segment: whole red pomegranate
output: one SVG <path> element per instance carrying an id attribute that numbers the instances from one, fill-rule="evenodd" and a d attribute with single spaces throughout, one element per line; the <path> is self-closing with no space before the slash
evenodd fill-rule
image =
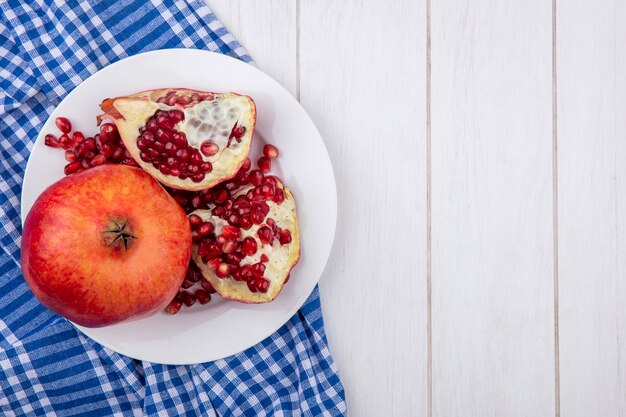
<path id="1" fill-rule="evenodd" d="M 192 243 L 190 226 L 184 211 L 166 191 L 147 173 L 140 169 L 122 165 L 103 165 L 64 178 L 46 189 L 34 204 L 25 221 L 23 231 L 21 265 L 26 281 L 39 301 L 53 311 L 80 325 L 88 327 L 98 327 L 146 316 L 160 311 L 172 300 L 184 279 L 190 256 Z"/>

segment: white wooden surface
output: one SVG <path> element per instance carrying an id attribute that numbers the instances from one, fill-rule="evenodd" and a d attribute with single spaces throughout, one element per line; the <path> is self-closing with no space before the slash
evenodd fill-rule
<path id="1" fill-rule="evenodd" d="M 350 416 L 548 416 L 587 417 L 626 416 L 626 26 L 626 3 L 604 0 L 543 1 L 399 0 L 393 2 L 313 0 L 206 0 L 215 13 L 249 51 L 259 67 L 281 82 L 299 99 L 321 130 L 334 165 L 339 191 L 339 224 L 333 253 L 320 285 L 329 342 L 345 386 Z"/>

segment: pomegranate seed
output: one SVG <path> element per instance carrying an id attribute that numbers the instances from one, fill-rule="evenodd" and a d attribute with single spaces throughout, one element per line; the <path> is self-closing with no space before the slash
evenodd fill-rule
<path id="1" fill-rule="evenodd" d="M 264 219 L 264 215 L 259 211 L 255 211 L 251 213 L 250 218 L 253 224 L 260 224 L 262 223 Z"/>
<path id="2" fill-rule="evenodd" d="M 85 169 L 90 168 L 90 160 L 88 159 L 84 159 L 79 163 L 81 163 L 81 167 Z"/>
<path id="3" fill-rule="evenodd" d="M 189 218 L 189 221 L 192 228 L 195 228 L 199 226 L 202 222 L 202 221 L 201 217 L 195 214 L 190 214 L 188 218 Z"/>
<path id="4" fill-rule="evenodd" d="M 274 230 L 276 228 L 276 224 L 274 220 L 271 218 L 267 218 L 266 223 L 268 226 Z"/>
<path id="5" fill-rule="evenodd" d="M 240 169 L 240 172 L 245 172 L 249 170 L 251 166 L 251 162 L 250 158 L 246 158 L 246 159 L 243 163 Z"/>
<path id="6" fill-rule="evenodd" d="M 226 224 L 223 228 L 221 233 L 224 237 L 229 238 L 238 238 L 241 234 L 241 230 L 238 228 L 233 226 L 227 225 Z"/>
<path id="7" fill-rule="evenodd" d="M 245 254 L 249 256 L 253 256 L 257 251 L 257 243 L 255 239 L 249 236 L 243 240 L 243 250 Z"/>
<path id="8" fill-rule="evenodd" d="M 67 118 L 63 117 L 57 117 L 55 121 L 55 123 L 58 129 L 62 132 L 66 134 L 70 132 L 72 130 L 72 126 L 70 121 Z"/>
<path id="9" fill-rule="evenodd" d="M 210 161 L 206 161 L 202 163 L 200 167 L 201 171 L 208 173 L 212 171 L 213 167 L 213 166 Z"/>
<path id="10" fill-rule="evenodd" d="M 266 226 L 262 226 L 264 227 L 259 228 L 257 232 L 257 234 L 259 237 L 262 243 L 270 243 L 272 239 L 272 232 L 270 228 Z"/>
<path id="11" fill-rule="evenodd" d="M 207 304 L 211 299 L 211 295 L 207 292 L 201 289 L 197 289 L 195 293 L 195 297 L 201 305 Z"/>
<path id="12" fill-rule="evenodd" d="M 279 150 L 275 146 L 270 144 L 266 144 L 263 148 L 263 153 L 266 158 L 270 159 L 274 159 L 278 157 L 279 155 Z"/>
<path id="13" fill-rule="evenodd" d="M 196 174 L 191 177 L 192 181 L 198 183 L 202 181 L 205 177 L 205 173 L 203 172 Z"/>
<path id="14" fill-rule="evenodd" d="M 239 218 L 236 214 L 232 214 L 228 216 L 228 221 L 230 225 L 234 226 L 238 226 L 239 224 Z"/>
<path id="15" fill-rule="evenodd" d="M 259 168 L 263 173 L 267 173 L 269 172 L 271 168 L 271 164 L 270 160 L 266 157 L 260 157 L 257 162 L 257 164 Z"/>
<path id="16" fill-rule="evenodd" d="M 253 185 L 260 185 L 263 179 L 263 174 L 261 171 L 257 170 L 251 170 L 248 176 L 248 182 Z"/>
<path id="17" fill-rule="evenodd" d="M 122 164 L 136 167 L 140 167 L 139 166 L 136 161 L 132 158 L 124 158 L 121 162 Z"/>
<path id="18" fill-rule="evenodd" d="M 191 307 L 196 301 L 196 297 L 195 299 L 194 295 L 187 291 L 183 291 L 179 293 L 181 298 L 183 302 L 187 307 Z"/>
<path id="19" fill-rule="evenodd" d="M 200 283 L 203 289 L 204 289 L 210 294 L 214 294 L 216 291 L 210 281 L 205 278 L 200 279 Z"/>
<path id="20" fill-rule="evenodd" d="M 252 272 L 255 277 L 262 277 L 265 271 L 266 267 L 263 263 L 257 263 L 252 266 Z"/>
<path id="21" fill-rule="evenodd" d="M 106 158 L 103 156 L 105 155 L 96 155 L 91 159 L 90 164 L 92 167 L 102 165 L 106 163 Z"/>
<path id="22" fill-rule="evenodd" d="M 227 240 L 222 247 L 222 251 L 226 254 L 230 254 L 231 253 L 236 249 L 237 245 L 237 243 L 233 240 Z"/>
<path id="23" fill-rule="evenodd" d="M 219 151 L 219 147 L 216 143 L 211 140 L 207 140 L 202 143 L 200 147 L 200 150 L 205 156 L 210 157 L 215 155 Z"/>
<path id="24" fill-rule="evenodd" d="M 210 242 L 207 240 L 202 240 L 198 245 L 198 249 L 197 249 L 199 257 L 206 257 L 209 255 L 210 251 Z"/>
<path id="25" fill-rule="evenodd" d="M 286 229 L 285 229 L 280 232 L 280 236 L 279 240 L 282 246 L 283 245 L 290 243 L 292 240 L 292 238 L 290 230 Z"/>
<path id="26" fill-rule="evenodd" d="M 231 137 L 235 137 L 237 139 L 241 139 L 245 133 L 246 131 L 246 127 L 244 126 L 234 126 L 232 131 L 231 133 Z"/>
<path id="27" fill-rule="evenodd" d="M 77 146 L 83 142 L 84 142 L 85 138 L 84 134 L 81 132 L 77 131 L 72 134 L 72 142 L 73 146 Z"/>
<path id="28" fill-rule="evenodd" d="M 266 254 L 262 254 L 260 258 L 260 261 L 263 262 L 268 262 L 269 260 L 269 259 Z"/>
<path id="29" fill-rule="evenodd" d="M 63 134 L 58 138 L 58 142 L 61 144 L 62 148 L 66 150 L 70 148 L 72 145 L 71 141 L 68 135 L 67 134 Z"/>
<path id="30" fill-rule="evenodd" d="M 248 289 L 252 292 L 254 293 L 258 292 L 257 291 L 256 283 L 254 279 L 250 279 L 246 281 Z"/>
<path id="31" fill-rule="evenodd" d="M 69 175 L 74 173 L 80 170 L 81 166 L 82 167 L 80 162 L 76 161 L 68 164 L 64 167 L 64 171 L 65 175 Z"/>
<path id="32" fill-rule="evenodd" d="M 179 312 L 182 306 L 182 301 L 177 297 L 178 298 L 174 298 L 166 308 L 165 311 L 170 314 L 175 314 Z"/>
<path id="33" fill-rule="evenodd" d="M 228 276 L 230 272 L 230 267 L 231 266 L 226 263 L 220 263 L 216 269 L 215 270 L 215 275 L 219 278 L 224 278 Z"/>
<path id="34" fill-rule="evenodd" d="M 262 278 L 258 278 L 256 279 L 255 280 L 256 286 L 258 291 L 262 293 L 267 293 L 270 283 L 267 279 Z"/>
<path id="35" fill-rule="evenodd" d="M 275 191 L 273 184 L 269 185 L 267 184 L 263 184 L 261 187 L 261 194 L 265 196 L 268 199 L 272 199 L 274 195 Z"/>
<path id="36" fill-rule="evenodd" d="M 111 143 L 107 143 L 103 144 L 100 150 L 101 150 L 102 155 L 104 155 L 104 157 L 108 158 L 112 156 L 116 149 L 115 145 Z"/>
<path id="37" fill-rule="evenodd" d="M 240 256 L 235 253 L 225 253 L 223 256 L 225 261 L 229 264 L 233 266 L 239 266 L 241 260 Z M 231 275 L 236 278 L 236 274 L 240 271 L 236 269 L 231 272 Z"/>
<path id="38" fill-rule="evenodd" d="M 249 217 L 240 217 L 239 221 L 240 223 L 240 227 L 245 230 L 247 230 L 251 228 L 252 224 L 252 222 Z"/>
<path id="39" fill-rule="evenodd" d="M 215 203 L 218 204 L 222 204 L 229 198 L 229 194 L 227 191 L 223 190 L 222 189 L 215 199 Z"/>
<path id="40" fill-rule="evenodd" d="M 284 191 L 280 188 L 277 188 L 275 191 L 274 196 L 272 201 L 276 203 L 277 204 L 281 204 L 285 199 Z"/>
<path id="41" fill-rule="evenodd" d="M 77 157 L 75 151 L 71 150 L 66 150 L 65 153 L 65 160 L 69 162 L 73 162 L 76 161 Z"/>
<path id="42" fill-rule="evenodd" d="M 240 268 L 241 272 L 240 271 L 241 278 L 242 280 L 246 280 L 247 281 L 253 278 L 253 274 L 251 269 L 251 265 L 246 265 Z"/>
<path id="43" fill-rule="evenodd" d="M 180 288 L 187 289 L 194 285 L 194 282 L 191 281 L 187 279 L 185 279 L 182 284 Z"/>
<path id="44" fill-rule="evenodd" d="M 219 267 L 219 266 L 222 262 L 220 258 L 215 258 L 206 263 L 209 268 L 215 269 Z M 221 254 L 221 251 L 220 252 Z"/>
<path id="45" fill-rule="evenodd" d="M 55 136 L 51 134 L 47 134 L 46 136 L 45 134 L 44 144 L 47 146 L 54 148 L 60 148 L 61 144 L 57 141 L 59 140 Z"/>
<path id="46" fill-rule="evenodd" d="M 269 206 L 267 203 L 263 202 L 259 205 L 259 210 L 262 212 L 263 216 L 264 217 L 268 215 L 270 210 Z"/>
<path id="47" fill-rule="evenodd" d="M 201 197 L 199 195 L 195 195 L 191 200 L 191 202 L 190 203 L 193 208 L 199 208 L 202 203 Z"/>
<path id="48" fill-rule="evenodd" d="M 212 223 L 208 222 L 204 222 L 198 226 L 197 231 L 200 236 L 206 236 L 214 232 L 214 226 Z"/>

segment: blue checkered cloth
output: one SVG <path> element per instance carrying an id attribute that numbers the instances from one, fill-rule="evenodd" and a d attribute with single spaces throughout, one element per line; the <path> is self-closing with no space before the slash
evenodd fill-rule
<path id="1" fill-rule="evenodd" d="M 38 416 L 153 416 L 261 416 L 345 416 L 344 392 L 327 345 L 317 289 L 298 313 L 272 336 L 240 354 L 218 361 L 188 366 L 169 366 L 139 361 L 116 353 L 83 336 L 67 321 L 51 312 L 38 303 L 25 283 L 19 268 L 19 254 L 21 227 L 19 213 L 21 185 L 27 158 L 40 129 L 58 101 L 83 80 L 104 66 L 127 56 L 154 49 L 180 47 L 207 49 L 250 61 L 250 57 L 201 1 L 166 0 L 134 1 L 81 0 L 67 2 L 0 0 L 0 149 L 1 153 L 0 246 L 0 414 Z"/>

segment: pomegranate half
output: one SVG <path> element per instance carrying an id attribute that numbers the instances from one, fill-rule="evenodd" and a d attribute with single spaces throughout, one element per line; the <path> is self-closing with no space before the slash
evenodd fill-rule
<path id="1" fill-rule="evenodd" d="M 284 200 L 277 203 L 269 199 L 264 202 L 270 208 L 262 222 L 255 222 L 247 228 L 234 226 L 221 217 L 214 215 L 212 210 L 196 210 L 189 215 L 194 241 L 192 248 L 192 259 L 204 277 L 209 280 L 215 290 L 224 298 L 244 303 L 265 303 L 275 299 L 289 276 L 291 270 L 297 263 L 300 257 L 299 233 L 295 202 L 291 191 L 278 181 L 276 187 L 284 192 Z M 234 196 L 234 207 L 244 200 L 239 196 L 248 196 L 255 191 L 255 187 L 247 186 L 238 191 Z"/>
<path id="2" fill-rule="evenodd" d="M 127 96 L 104 100 L 100 106 L 104 112 L 98 119 L 109 118 L 113 120 L 127 149 L 138 164 L 160 182 L 173 188 L 195 191 L 211 187 L 234 176 L 248 155 L 256 122 L 256 110 L 254 102 L 250 97 L 233 93 L 215 93 L 184 89 L 172 89 L 168 88 L 141 92 Z"/>
<path id="3" fill-rule="evenodd" d="M 80 325 L 88 327 L 99 327 L 150 315 L 164 309 L 176 294 L 184 278 L 189 263 L 191 248 L 191 230 L 185 213 L 172 197 L 149 175 L 141 169 L 123 165 L 102 165 L 66 177 L 47 188 L 35 202 L 24 223 L 21 256 L 21 265 L 26 281 L 39 301 L 53 311 Z"/>

